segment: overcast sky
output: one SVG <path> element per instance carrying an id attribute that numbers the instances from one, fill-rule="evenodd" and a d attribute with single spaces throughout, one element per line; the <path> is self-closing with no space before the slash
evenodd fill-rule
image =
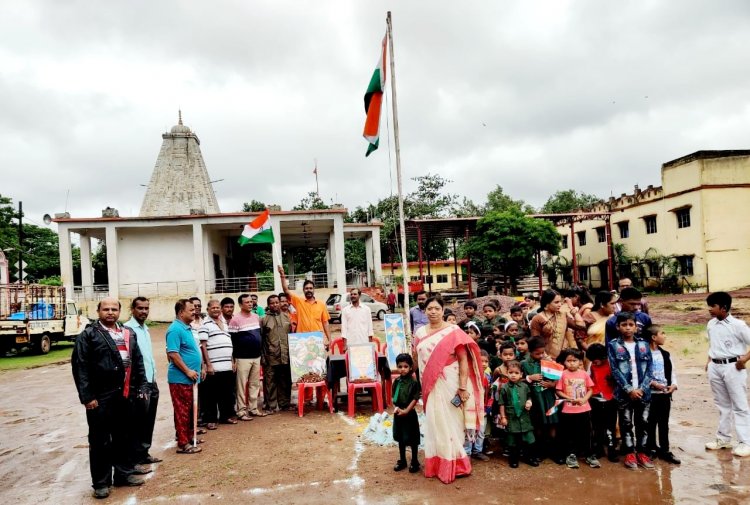
<path id="1" fill-rule="evenodd" d="M 75 217 L 99 217 L 102 207 L 113 206 L 123 215 L 137 215 L 162 141 L 160 134 L 175 124 L 181 106 L 185 123 L 198 134 L 211 179 L 225 179 L 214 185 L 222 212 L 238 211 L 243 201 L 254 199 L 290 208 L 315 187 L 312 160 L 318 159 L 321 197 L 352 209 L 396 192 L 391 183 L 385 128 L 381 129 L 381 149 L 365 159 L 363 95 L 377 59 L 388 8 L 393 11 L 402 164 L 407 192 L 416 186 L 409 178 L 431 172 L 453 180 L 449 190 L 482 203 L 489 189 L 500 183 L 508 193 L 539 207 L 555 190 L 574 188 L 603 197 L 632 190 L 634 184 L 660 184 L 660 164 L 701 149 L 750 148 L 750 2 L 697 0 L 617 2 L 591 1 L 374 2 L 344 1 L 142 1 L 114 2 L 25 0 L 0 4 L 0 193 L 23 201 L 29 219 L 40 224 L 43 213 L 63 212 L 69 190 L 67 209 Z"/>

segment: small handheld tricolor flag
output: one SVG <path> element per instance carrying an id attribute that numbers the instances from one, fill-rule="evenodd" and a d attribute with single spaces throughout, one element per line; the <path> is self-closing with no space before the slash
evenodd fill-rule
<path id="1" fill-rule="evenodd" d="M 564 366 L 553 361 L 549 360 L 541 360 L 541 371 L 544 378 L 548 380 L 553 380 L 555 381 L 560 379 L 564 370 Z"/>
<path id="2" fill-rule="evenodd" d="M 550 416 L 554 414 L 558 411 L 559 407 L 564 401 L 563 399 L 557 399 L 552 407 L 546 411 L 546 416 Z"/>
<path id="3" fill-rule="evenodd" d="M 385 89 L 386 73 L 386 50 L 387 36 L 383 38 L 381 51 L 376 68 L 372 76 L 365 95 L 364 100 L 366 115 L 366 120 L 363 133 L 364 137 L 369 143 L 366 155 L 367 156 L 379 147 L 379 127 L 383 94 Z"/>
<path id="4" fill-rule="evenodd" d="M 242 233 L 238 241 L 240 245 L 245 245 L 251 243 L 273 243 L 274 239 L 269 217 L 270 213 L 268 209 L 267 209 L 251 222 L 249 224 L 245 225 Z"/>

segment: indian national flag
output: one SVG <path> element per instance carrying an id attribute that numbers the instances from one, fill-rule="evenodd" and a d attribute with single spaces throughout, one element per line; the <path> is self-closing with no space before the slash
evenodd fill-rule
<path id="1" fill-rule="evenodd" d="M 364 138 L 368 141 L 369 145 L 365 156 L 367 156 L 379 147 L 379 125 L 381 112 L 381 108 L 385 86 L 386 74 L 386 52 L 387 34 L 382 41 L 381 53 L 375 70 L 373 74 L 364 97 L 365 110 L 367 115 L 363 133 Z"/>
<path id="2" fill-rule="evenodd" d="M 243 228 L 243 231 L 238 241 L 240 245 L 245 245 L 251 243 L 273 243 L 274 239 L 269 217 L 269 210 L 267 209 Z"/>
<path id="3" fill-rule="evenodd" d="M 549 360 L 541 360 L 541 372 L 545 379 L 550 380 L 558 380 L 561 378 L 564 366 L 553 361 Z"/>
<path id="4" fill-rule="evenodd" d="M 554 414 L 559 410 L 559 406 L 565 401 L 561 399 L 557 399 L 553 405 L 553 406 L 549 408 L 546 412 L 546 416 L 550 416 Z"/>

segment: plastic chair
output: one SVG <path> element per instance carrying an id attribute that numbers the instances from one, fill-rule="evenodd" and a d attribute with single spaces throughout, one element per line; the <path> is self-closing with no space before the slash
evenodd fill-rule
<path id="1" fill-rule="evenodd" d="M 339 354 L 343 355 L 345 353 L 344 346 L 344 339 L 340 337 L 335 339 L 331 342 L 330 349 L 331 354 Z M 338 349 L 338 353 L 336 352 Z"/>
<path id="2" fill-rule="evenodd" d="M 376 365 L 375 377 L 373 382 L 355 383 L 349 381 L 349 352 L 346 353 L 347 385 L 347 391 L 348 413 L 349 417 L 354 417 L 356 404 L 356 391 L 359 390 L 371 389 L 373 411 L 379 413 L 383 413 L 383 390 L 377 368 L 377 361 L 378 357 L 376 348 L 373 345 L 373 353 Z"/>
<path id="3" fill-rule="evenodd" d="M 390 377 L 386 378 L 381 376 L 381 381 L 383 392 L 383 405 L 388 406 L 392 406 L 392 378 Z M 376 349 L 378 354 L 387 355 L 387 342 L 381 344 L 379 339 L 373 336 L 372 343 L 376 345 Z"/>
<path id="4" fill-rule="evenodd" d="M 328 388 L 325 381 L 319 381 L 321 382 L 309 383 L 297 383 L 298 391 L 298 413 L 299 417 L 304 417 L 304 403 L 305 393 L 309 390 L 314 389 L 316 393 L 317 405 L 317 410 L 323 410 L 323 403 L 324 395 L 327 399 L 330 413 L 333 413 L 333 400 L 331 392 Z"/>

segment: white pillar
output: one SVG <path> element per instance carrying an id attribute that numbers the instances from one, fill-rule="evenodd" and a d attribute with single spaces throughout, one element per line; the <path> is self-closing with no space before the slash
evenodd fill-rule
<path id="1" fill-rule="evenodd" d="M 332 250 L 334 250 L 333 261 L 337 284 L 337 288 L 342 294 L 346 289 L 346 273 L 345 256 L 344 235 L 343 218 L 341 215 L 337 215 L 334 219 L 334 231 L 333 229 L 334 238 Z"/>
<path id="2" fill-rule="evenodd" d="M 326 288 L 333 288 L 334 283 L 335 279 L 335 257 L 334 242 L 335 240 L 334 231 L 330 231 L 329 235 L 325 258 L 326 260 Z"/>
<path id="3" fill-rule="evenodd" d="M 109 291 L 109 296 L 115 298 L 119 298 L 119 278 L 118 255 L 118 238 L 117 229 L 114 224 L 111 224 L 106 227 L 105 234 L 106 254 Z"/>
<path id="4" fill-rule="evenodd" d="M 204 304 L 206 303 L 205 297 L 206 291 L 205 257 L 204 252 L 204 234 L 203 225 L 200 223 L 194 223 L 192 228 L 193 234 L 194 260 L 194 275 L 196 287 L 194 295 L 201 299 Z"/>
<path id="5" fill-rule="evenodd" d="M 375 227 L 372 232 L 372 236 L 371 236 L 373 252 L 374 276 L 374 283 L 381 283 L 383 279 L 382 264 L 381 250 L 380 245 L 380 227 Z"/>
<path id="6" fill-rule="evenodd" d="M 66 290 L 68 298 L 72 298 L 74 291 L 73 269 L 72 250 L 71 246 L 70 233 L 66 227 L 61 226 L 59 229 L 59 249 L 60 261 L 61 281 Z"/>
<path id="7" fill-rule="evenodd" d="M 373 243 L 371 234 L 365 237 L 365 248 L 367 279 L 368 286 L 372 287 L 374 285 L 374 281 L 373 248 Z"/>
<path id="8" fill-rule="evenodd" d="M 89 294 L 90 291 L 93 296 L 93 276 L 91 250 L 91 237 L 80 233 L 80 245 L 81 267 L 81 285 L 85 294 Z"/>
<path id="9" fill-rule="evenodd" d="M 287 262 L 288 270 L 287 275 L 292 276 L 296 275 L 295 274 L 295 266 L 293 250 L 288 250 L 287 253 Z"/>
<path id="10" fill-rule="evenodd" d="M 282 290 L 281 278 L 277 267 L 282 264 L 282 253 L 281 232 L 280 221 L 272 216 L 270 218 L 272 231 L 274 239 L 272 246 L 272 263 L 273 267 L 274 289 L 275 293 L 280 293 Z M 293 272 L 287 272 L 288 275 L 293 275 Z"/>

